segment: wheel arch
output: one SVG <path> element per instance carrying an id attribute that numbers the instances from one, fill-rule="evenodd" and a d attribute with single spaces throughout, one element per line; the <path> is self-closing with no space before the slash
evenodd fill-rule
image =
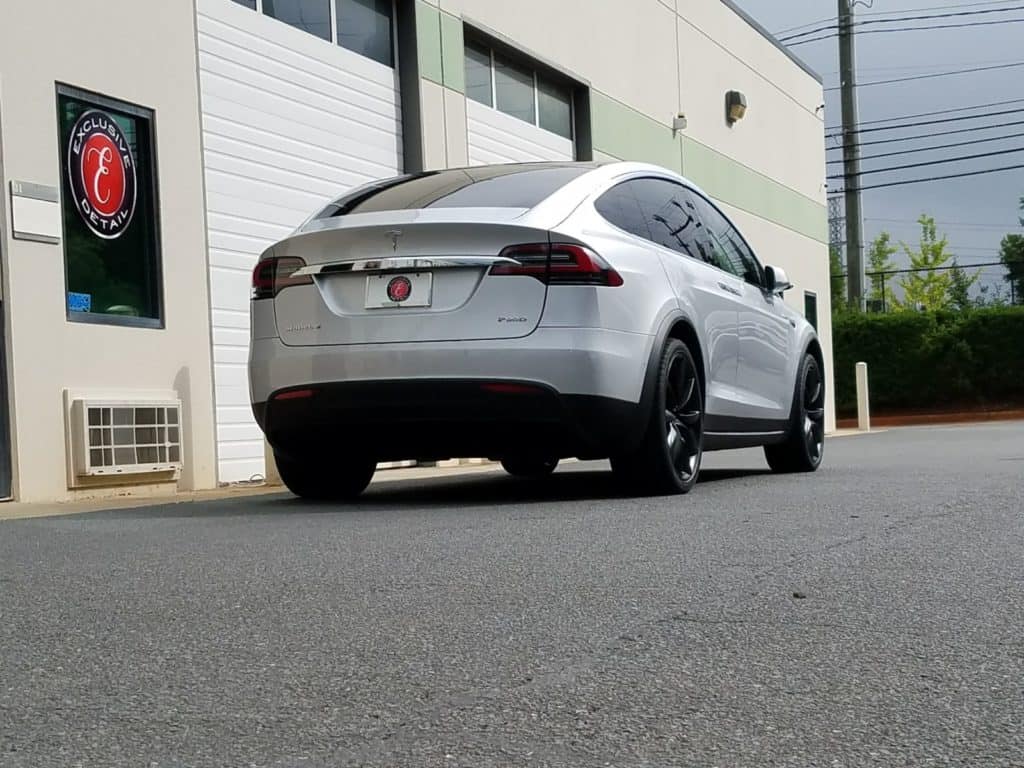
<path id="1" fill-rule="evenodd" d="M 681 341 L 686 345 L 695 360 L 701 392 L 702 402 L 706 403 L 707 397 L 707 388 L 705 363 L 703 353 L 697 332 L 691 322 L 683 316 L 675 319 L 665 339 L 660 346 L 664 346 L 668 339 L 676 339 Z"/>

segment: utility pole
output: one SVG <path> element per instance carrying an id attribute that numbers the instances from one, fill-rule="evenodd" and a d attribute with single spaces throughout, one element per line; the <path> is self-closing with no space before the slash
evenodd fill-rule
<path id="1" fill-rule="evenodd" d="M 862 229 L 860 159 L 859 135 L 857 131 L 858 115 L 856 85 L 856 71 L 853 23 L 853 0 L 838 0 L 838 16 L 841 104 L 844 180 L 847 285 L 849 304 L 859 309 L 862 303 L 863 289 L 863 236 Z"/>

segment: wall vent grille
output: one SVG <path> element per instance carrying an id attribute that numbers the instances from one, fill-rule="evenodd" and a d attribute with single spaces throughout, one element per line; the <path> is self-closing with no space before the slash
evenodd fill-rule
<path id="1" fill-rule="evenodd" d="M 76 440 L 76 475 L 91 476 L 178 471 L 182 464 L 182 444 L 180 410 L 180 402 L 103 402 L 76 400 L 71 410 Z"/>

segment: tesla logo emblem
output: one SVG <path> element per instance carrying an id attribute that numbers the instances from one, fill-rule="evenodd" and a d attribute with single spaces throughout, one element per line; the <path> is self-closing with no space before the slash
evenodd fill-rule
<path id="1" fill-rule="evenodd" d="M 402 230 L 393 230 L 387 233 L 392 242 L 393 251 L 397 251 L 398 243 L 399 239 L 402 234 Z"/>
<path id="2" fill-rule="evenodd" d="M 125 134 L 113 118 L 101 110 L 87 110 L 78 119 L 72 128 L 68 146 L 68 178 L 78 212 L 89 229 L 98 237 L 112 239 L 119 237 L 131 223 L 136 203 L 136 173 L 134 159 Z"/>
<path id="3" fill-rule="evenodd" d="M 399 303 L 406 301 L 410 296 L 412 292 L 412 284 L 410 280 L 403 276 L 399 276 L 392 279 L 387 286 L 387 296 L 392 302 Z"/>

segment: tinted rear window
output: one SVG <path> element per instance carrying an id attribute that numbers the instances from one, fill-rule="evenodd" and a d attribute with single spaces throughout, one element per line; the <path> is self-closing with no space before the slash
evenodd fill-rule
<path id="1" fill-rule="evenodd" d="M 361 188 L 333 202 L 316 217 L 322 218 L 352 214 L 423 208 L 492 207 L 532 208 L 566 184 L 595 167 L 587 164 L 525 164 L 506 166 L 488 166 L 428 172 L 386 180 L 367 188 Z"/>

